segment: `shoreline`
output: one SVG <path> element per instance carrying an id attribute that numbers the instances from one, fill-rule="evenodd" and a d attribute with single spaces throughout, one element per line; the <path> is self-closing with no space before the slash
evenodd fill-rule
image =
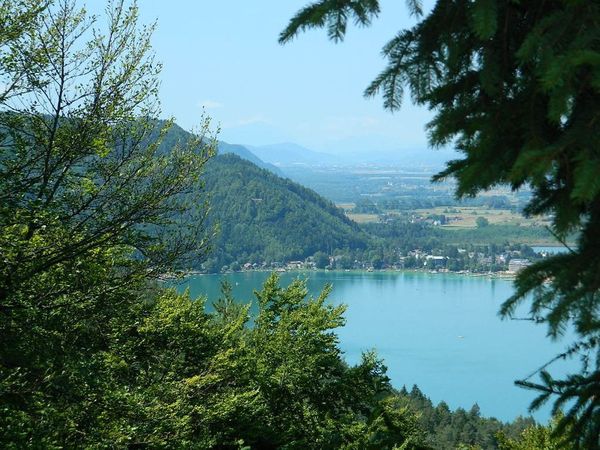
<path id="1" fill-rule="evenodd" d="M 333 272 L 349 272 L 362 274 L 371 273 L 419 273 L 464 275 L 469 277 L 513 280 L 517 277 L 517 272 L 500 271 L 495 272 L 450 271 L 443 269 L 439 270 L 414 268 L 406 269 L 393 268 L 379 269 L 327 269 L 305 268 L 291 268 L 281 267 L 279 268 L 258 268 L 234 271 L 216 272 L 206 272 L 199 270 L 194 270 L 184 271 L 179 274 L 164 274 L 159 277 L 160 280 L 168 280 L 181 277 L 184 278 L 192 276 L 209 275 L 219 275 L 245 273 L 255 272 L 282 273 Z M 533 248 L 556 249 L 563 248 L 563 245 L 555 243 L 549 244 L 526 244 Z"/>
<path id="2" fill-rule="evenodd" d="M 383 274 L 415 273 L 435 275 L 444 275 L 449 274 L 469 277 L 511 280 L 516 278 L 517 273 L 507 272 L 493 272 L 479 273 L 473 272 L 437 271 L 417 269 L 380 269 L 376 270 L 354 269 L 337 269 L 333 270 L 321 269 L 288 269 L 284 270 L 270 269 L 255 269 L 251 270 L 222 272 L 209 273 L 195 270 L 186 272 L 181 276 L 184 278 L 195 276 L 226 275 L 250 273 L 276 273 L 280 274 L 289 273 L 352 273 L 365 275 L 366 274 Z M 164 277 L 165 280 L 176 278 L 177 277 Z"/>

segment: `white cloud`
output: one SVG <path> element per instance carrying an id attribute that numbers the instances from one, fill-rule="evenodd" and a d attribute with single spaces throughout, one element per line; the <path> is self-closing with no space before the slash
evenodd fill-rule
<path id="1" fill-rule="evenodd" d="M 217 101 L 208 99 L 202 101 L 198 103 L 198 106 L 207 109 L 216 109 L 224 107 L 224 105 Z"/>

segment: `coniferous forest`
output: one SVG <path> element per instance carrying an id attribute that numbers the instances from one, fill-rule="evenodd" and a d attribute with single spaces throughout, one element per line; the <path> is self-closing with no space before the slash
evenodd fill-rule
<path id="1" fill-rule="evenodd" d="M 532 301 L 529 320 L 547 327 L 549 337 L 573 327 L 576 339 L 563 356 L 580 355 L 582 370 L 559 379 L 542 370 L 540 384 L 523 379 L 520 384 L 539 393 L 533 408 L 549 401 L 555 405 L 553 419 L 544 425 L 522 416 L 507 424 L 481 415 L 478 406 L 452 411 L 444 402 L 435 405 L 415 386 L 408 389 L 392 385 L 376 352 L 365 352 L 355 366 L 345 362 L 335 330 L 344 325 L 345 306 L 327 303 L 330 285 L 313 297 L 300 279 L 284 287 L 274 273 L 255 294 L 257 310 L 236 300 L 226 282 L 209 313 L 206 298 L 180 293 L 162 280 L 192 267 L 219 272 L 225 264 L 336 255 L 337 261 L 365 259 L 371 265 L 386 264 L 390 242 L 455 251 L 444 235 L 404 224 L 358 226 L 332 203 L 308 189 L 230 154 L 217 155 L 219 143 L 207 116 L 193 134 L 180 131 L 171 119 L 163 121 L 159 98 L 161 67 L 150 45 L 155 25 L 142 23 L 137 3 L 120 0 L 109 2 L 101 18 L 87 12 L 77 0 L 0 0 L 0 444 L 1 448 L 394 449 L 598 449 L 600 430 L 598 295 L 600 291 L 598 149 L 600 62 L 597 34 L 600 5 L 594 1 L 517 2 L 508 0 L 438 1 L 427 15 L 418 1 L 406 2 L 419 24 L 401 32 L 383 49 L 390 66 L 367 88 L 368 96 L 383 91 L 385 108 L 397 109 L 406 85 L 417 103 L 426 105 L 437 113 L 429 128 L 433 146 L 453 142 L 465 158 L 453 161 L 438 177 L 455 176 L 458 196 L 470 196 L 501 182 L 534 190 L 526 211 L 552 213 L 551 231 L 560 241 L 574 235 L 578 244 L 567 253 L 538 261 L 518 273 L 515 295 L 504 303 L 501 313 L 509 318 L 519 303 Z M 342 40 L 349 22 L 367 26 L 381 13 L 378 0 L 321 0 L 300 10 L 279 37 L 283 44 L 307 28 L 326 27 L 329 39 Z"/>

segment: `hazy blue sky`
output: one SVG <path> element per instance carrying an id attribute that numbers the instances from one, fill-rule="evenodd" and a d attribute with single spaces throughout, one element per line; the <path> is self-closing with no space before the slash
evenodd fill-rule
<path id="1" fill-rule="evenodd" d="M 384 149 L 417 149 L 426 147 L 425 124 L 431 116 L 426 109 L 413 107 L 407 97 L 403 111 L 393 114 L 383 111 L 381 98 L 363 99 L 362 91 L 385 65 L 379 50 L 401 27 L 413 24 L 403 0 L 382 0 L 382 15 L 370 29 L 351 27 L 345 41 L 337 45 L 327 40 L 324 30 L 313 30 L 301 35 L 291 43 L 284 46 L 277 44 L 278 35 L 289 19 L 307 1 L 301 0 L 170 0 L 138 0 L 143 22 L 159 21 L 153 42 L 158 58 L 164 63 L 161 96 L 165 116 L 173 115 L 186 130 L 199 122 L 202 106 L 221 128 L 220 138 L 228 142 L 257 145 L 288 141 L 297 143 L 313 149 L 330 152 Z"/>

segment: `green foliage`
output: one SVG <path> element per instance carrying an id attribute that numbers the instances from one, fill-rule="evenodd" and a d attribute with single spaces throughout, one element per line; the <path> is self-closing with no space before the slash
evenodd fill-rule
<path id="1" fill-rule="evenodd" d="M 560 432 L 558 434 L 556 428 L 558 422 L 562 419 L 562 414 L 557 414 L 548 426 L 532 425 L 523 430 L 519 436 L 514 438 L 510 438 L 500 431 L 497 436 L 500 450 L 536 450 L 540 449 L 549 450 L 556 450 L 560 449 L 569 450 L 575 448 L 564 440 L 565 435 Z M 588 447 L 593 449 L 593 446 Z"/>
<path id="2" fill-rule="evenodd" d="M 425 449 L 430 448 L 424 444 L 425 435 L 419 421 L 419 416 L 409 409 L 399 397 L 393 396 L 381 401 L 379 406 L 367 423 L 355 428 L 353 431 L 356 435 L 356 441 L 344 448 L 359 450 L 396 449 Z"/>
<path id="3" fill-rule="evenodd" d="M 315 267 L 319 269 L 323 269 L 327 266 L 329 265 L 329 257 L 323 252 L 319 251 L 314 254 L 314 257 Z"/>
<path id="4" fill-rule="evenodd" d="M 343 306 L 333 306 L 325 303 L 329 287 L 318 298 L 306 300 L 307 293 L 305 281 L 296 281 L 285 289 L 279 288 L 277 277 L 271 275 L 261 291 L 256 293 L 259 306 L 259 313 L 249 334 L 248 347 L 252 349 L 250 361 L 256 373 L 253 377 L 267 409 L 269 428 L 261 430 L 260 439 L 269 442 L 273 448 L 361 448 L 365 433 L 373 439 L 376 433 L 385 432 L 373 424 L 389 409 L 384 405 L 391 393 L 384 367 L 374 354 L 365 354 L 360 364 L 350 368 L 343 362 L 334 329 L 343 325 Z M 420 441 L 420 431 L 408 411 L 391 411 L 389 423 L 396 433 L 385 434 L 387 441 L 377 448 L 388 448 L 405 443 L 408 448 L 417 448 Z"/>
<path id="5" fill-rule="evenodd" d="M 489 224 L 489 220 L 483 217 L 478 217 L 476 220 L 476 224 L 478 228 L 483 228 L 488 226 Z"/>
<path id="6" fill-rule="evenodd" d="M 29 82 L 23 82 L 23 72 L 18 70 L 21 63 L 20 59 L 26 54 L 29 59 L 28 64 L 37 63 L 44 58 L 42 49 L 35 46 L 29 39 L 30 34 L 40 25 L 41 12 L 47 7 L 47 2 L 40 0 L 0 0 L 0 54 L 0 79 L 2 83 L 0 87 L 0 101 L 4 102 L 11 97 L 29 92 L 33 84 L 39 81 L 37 72 L 28 72 Z"/>
<path id="7" fill-rule="evenodd" d="M 370 214 L 377 214 L 381 213 L 377 205 L 370 200 L 365 198 L 358 199 L 352 211 L 353 213 Z"/>
<path id="8" fill-rule="evenodd" d="M 0 133 L 0 350 L 0 440 L 5 448 L 70 448 L 101 441 L 122 443 L 137 408 L 127 409 L 137 392 L 118 380 L 128 367 L 111 351 L 114 329 L 125 317 L 135 323 L 132 311 L 151 295 L 147 282 L 193 250 L 202 254 L 202 207 L 196 217 L 186 214 L 187 202 L 199 195 L 199 174 L 211 149 L 200 145 L 176 146 L 169 153 L 159 152 L 161 140 L 168 126 L 156 129 L 158 68 L 149 48 L 150 30 L 137 26 L 137 8 L 114 2 L 105 36 L 70 0 L 54 2 L 1 2 L 0 12 L 5 19 L 0 27 Z"/>
<path id="9" fill-rule="evenodd" d="M 3 66 L 4 74 L 0 82 L 9 87 L 0 103 L 0 226 L 3 232 L 0 238 L 0 305 L 10 311 L 21 307 L 22 292 L 54 271 L 67 271 L 78 258 L 88 258 L 98 251 L 128 252 L 135 257 L 123 262 L 122 270 L 112 272 L 121 282 L 163 272 L 185 256 L 194 258 L 202 253 L 204 207 L 189 211 L 190 202 L 202 204 L 199 175 L 211 151 L 210 145 L 200 145 L 199 138 L 161 153 L 160 143 L 170 124 L 156 128 L 158 69 L 149 46 L 151 29 L 138 29 L 136 7 L 127 8 L 121 1 L 114 4 L 107 30 L 101 30 L 68 0 L 48 5 L 36 19 L 37 31 L 12 39 L 6 45 L 16 56 Z M 46 294 L 57 297 L 74 284 L 64 282 L 62 287 L 52 286 Z M 30 48 L 38 48 L 40 54 L 30 55 Z M 11 77 L 18 77 L 18 83 L 9 84 Z M 33 78 L 22 77 L 33 72 Z"/>
<path id="10" fill-rule="evenodd" d="M 512 423 L 504 423 L 494 418 L 481 417 L 477 403 L 469 411 L 459 408 L 453 412 L 444 401 L 435 406 L 415 385 L 409 392 L 404 388 L 398 393 L 398 397 L 403 405 L 418 415 L 418 421 L 426 433 L 426 441 L 429 446 L 438 449 L 471 449 L 494 450 L 501 448 L 501 440 L 498 435 L 505 439 L 516 439 L 525 429 L 536 426 L 534 419 L 518 417 Z"/>
<path id="11" fill-rule="evenodd" d="M 529 185 L 534 191 L 526 209 L 526 214 L 548 214 L 552 216 L 552 231 L 562 243 L 571 232 L 577 235 L 577 246 L 568 254 L 535 264 L 520 273 L 516 282 L 517 292 L 503 305 L 502 314 L 509 318 L 517 306 L 532 295 L 531 312 L 537 322 L 547 322 L 550 335 L 558 335 L 571 325 L 579 337 L 578 351 L 583 350 L 582 375 L 569 377 L 557 384 L 554 380 L 537 384 L 524 380 L 524 384 L 541 390 L 543 400 L 548 392 L 559 395 L 559 403 L 567 397 L 575 400 L 575 407 L 570 409 L 562 420 L 563 428 L 572 423 L 570 439 L 579 446 L 598 445 L 600 429 L 600 399 L 588 391 L 599 392 L 600 359 L 598 355 L 600 328 L 600 259 L 597 252 L 600 247 L 600 190 L 597 179 L 600 150 L 597 137 L 600 133 L 600 50 L 598 37 L 600 5 L 597 1 L 539 0 L 525 2 L 509 0 L 439 1 L 414 27 L 399 32 L 382 50 L 389 64 L 365 91 L 368 96 L 383 92 L 385 108 L 399 109 L 405 87 L 409 88 L 413 101 L 435 111 L 436 115 L 428 125 L 430 143 L 434 146 L 454 145 L 465 158 L 449 162 L 446 169 L 436 176 L 436 181 L 451 175 L 457 179 L 457 196 L 471 196 L 500 184 L 508 184 L 514 189 Z M 343 3 L 322 1 L 302 11 L 318 8 L 319 15 L 296 15 L 280 38 L 283 43 L 305 28 L 328 26 L 329 37 L 339 41 L 346 31 L 345 25 L 334 20 L 338 13 L 352 14 L 361 23 L 361 17 Z M 379 13 L 379 2 L 357 1 L 361 8 L 369 8 L 372 17 Z"/>
<path id="12" fill-rule="evenodd" d="M 11 368 L 3 367 L 0 441 L 6 447 L 67 447 L 141 446 L 171 448 L 237 448 L 243 444 L 255 448 L 364 448 L 360 442 L 377 442 L 376 448 L 388 448 L 405 443 L 405 448 L 419 448 L 422 434 L 412 412 L 388 406 L 392 393 L 383 365 L 371 354 L 366 354 L 360 364 L 351 368 L 343 362 L 334 329 L 342 325 L 344 307 L 326 305 L 327 289 L 317 298 L 308 298 L 305 283 L 298 280 L 285 289 L 280 287 L 274 274 L 256 294 L 260 309 L 254 318 L 249 316 L 247 306 L 236 305 L 226 287 L 213 315 L 205 313 L 204 302 L 155 286 L 138 285 L 138 301 L 122 301 L 134 293 L 130 290 L 107 293 L 107 304 L 102 309 L 97 301 L 27 317 L 26 326 L 13 333 L 3 330 L 11 351 Z M 96 279 L 95 284 L 107 287 L 107 280 Z M 2 357 L 7 357 L 7 347 L 3 347 Z"/>
<path id="13" fill-rule="evenodd" d="M 298 32 L 307 28 L 317 26 L 327 28 L 329 38 L 335 41 L 341 41 L 345 34 L 349 16 L 354 16 L 354 20 L 356 24 L 365 26 L 370 24 L 373 18 L 377 16 L 379 12 L 379 5 L 377 0 L 365 0 L 361 1 L 349 0 L 322 0 L 306 7 L 297 13 L 297 14 L 290 22 L 288 28 L 281 33 L 279 40 L 282 43 L 290 41 Z"/>

